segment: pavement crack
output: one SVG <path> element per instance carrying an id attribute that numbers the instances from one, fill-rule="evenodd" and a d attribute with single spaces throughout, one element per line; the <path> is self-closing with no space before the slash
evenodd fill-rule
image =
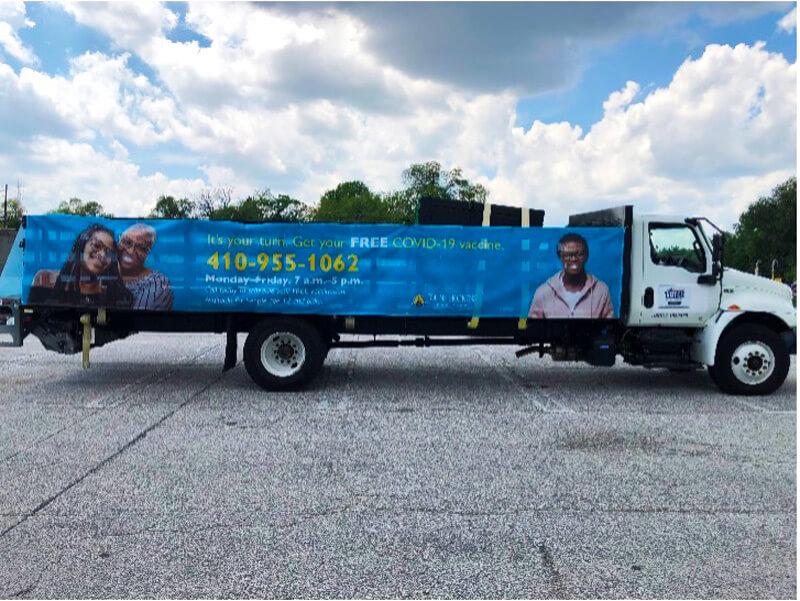
<path id="1" fill-rule="evenodd" d="M 9 595 L 9 598 L 18 598 L 26 595 L 34 590 L 38 584 L 38 580 L 34 583 L 29 586 Z"/>
<path id="2" fill-rule="evenodd" d="M 308 511 L 298 514 L 293 520 L 279 525 L 280 528 L 289 528 L 297 525 L 303 521 L 349 513 L 364 515 L 381 515 L 426 514 L 470 518 L 485 517 L 489 518 L 538 514 L 546 515 L 567 514 L 661 514 L 696 515 L 781 515 L 788 512 L 783 510 L 755 509 L 721 509 L 715 510 L 655 507 L 637 508 L 610 508 L 606 509 L 565 507 L 546 507 L 511 509 L 503 511 L 492 511 L 445 509 L 425 507 L 368 507 L 357 504 L 351 504 L 314 511 Z"/>
<path id="3" fill-rule="evenodd" d="M 133 382 L 121 389 L 128 392 L 115 392 L 113 396 L 119 396 L 120 400 L 112 406 L 96 406 L 86 415 L 76 420 L 71 421 L 66 425 L 35 441 L 26 447 L 0 459 L 0 464 L 10 461 L 31 448 L 79 425 L 100 412 L 118 407 L 134 396 L 172 376 L 177 371 L 186 365 L 190 365 L 219 346 L 221 346 L 217 343 L 195 354 L 187 361 L 165 371 L 161 377 L 153 378 L 150 374 Z"/>
<path id="4" fill-rule="evenodd" d="M 58 567 L 64 555 L 59 555 L 57 559 L 50 565 L 40 570 L 38 575 L 35 579 L 33 583 L 9 595 L 8 598 L 21 598 L 33 592 L 40 584 L 47 570 Z M 0 596 L 2 596 L 1 592 Z"/>
<path id="5" fill-rule="evenodd" d="M 157 420 L 116 451 L 98 463 L 86 472 L 65 486 L 35 507 L 32 511 L 26 513 L 22 519 L 0 532 L 1 539 L 29 519 L 35 516 L 46 507 L 92 475 L 98 472 L 121 455 L 134 446 L 191 402 L 221 380 L 227 372 L 223 372 L 211 382 L 190 396 L 176 407 Z"/>
<path id="6" fill-rule="evenodd" d="M 560 574 L 556 566 L 551 553 L 546 544 L 540 543 L 537 547 L 537 551 L 545 568 L 552 593 L 551 597 L 561 599 L 566 598 L 562 583 Z"/>
<path id="7" fill-rule="evenodd" d="M 236 529 L 257 527 L 258 523 L 244 523 L 226 524 L 218 523 L 195 527 L 179 528 L 147 528 L 134 531 L 116 532 L 106 533 L 94 536 L 94 538 L 125 538 L 150 535 L 171 534 L 176 534 L 180 535 L 189 534 L 195 534 L 215 530 L 232 530 Z"/>

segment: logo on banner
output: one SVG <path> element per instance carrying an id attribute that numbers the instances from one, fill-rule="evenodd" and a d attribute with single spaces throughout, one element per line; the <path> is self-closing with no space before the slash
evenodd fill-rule
<path id="1" fill-rule="evenodd" d="M 690 307 L 690 289 L 685 287 L 670 285 L 660 287 L 660 301 L 658 305 L 660 309 L 685 309 Z"/>
<path id="2" fill-rule="evenodd" d="M 422 295 L 418 294 L 414 299 L 413 302 L 415 306 L 423 306 L 424 304 L 424 299 Z"/>

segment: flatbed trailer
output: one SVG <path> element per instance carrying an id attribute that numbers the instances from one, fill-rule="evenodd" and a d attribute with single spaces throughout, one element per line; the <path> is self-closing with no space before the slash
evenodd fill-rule
<path id="1" fill-rule="evenodd" d="M 496 210 L 493 224 L 491 206 L 461 207 L 463 222 L 474 223 L 479 212 L 482 226 L 444 224 L 448 213 L 437 206 L 419 213 L 429 224 L 411 226 L 319 224 L 251 224 L 189 220 L 112 219 L 52 215 L 27 217 L 0 281 L 0 329 L 16 347 L 31 333 L 48 349 L 67 354 L 82 352 L 88 368 L 90 349 L 138 332 L 213 332 L 227 335 L 225 370 L 238 361 L 237 333 L 246 332 L 243 360 L 252 379 L 268 391 L 302 388 L 317 375 L 329 351 L 338 348 L 504 344 L 519 346 L 518 357 L 530 353 L 549 354 L 554 360 L 585 361 L 594 366 L 614 366 L 618 354 L 631 365 L 679 370 L 707 368 L 711 377 L 726 393 L 765 394 L 777 389 L 786 378 L 795 338 L 796 316 L 788 286 L 722 267 L 723 239 L 719 233 L 708 239 L 700 219 L 669 216 L 635 216 L 631 206 L 575 215 L 564 228 L 541 228 L 543 212 Z M 353 339 L 345 334 L 371 335 Z"/>

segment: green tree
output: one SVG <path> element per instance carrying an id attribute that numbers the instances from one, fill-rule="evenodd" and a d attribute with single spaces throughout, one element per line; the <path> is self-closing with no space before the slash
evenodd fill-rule
<path id="1" fill-rule="evenodd" d="M 418 200 L 407 190 L 405 189 L 384 194 L 381 195 L 382 201 L 386 208 L 388 215 L 387 222 L 411 225 L 415 223 L 417 219 Z"/>
<path id="2" fill-rule="evenodd" d="M 257 207 L 252 202 L 241 201 L 241 202 L 217 208 L 212 211 L 207 217 L 211 220 L 222 220 L 235 221 L 256 222 L 260 221 L 260 213 Z"/>
<path id="3" fill-rule="evenodd" d="M 409 223 L 409 215 L 416 215 L 420 200 L 425 197 L 437 198 L 469 202 L 486 203 L 488 192 L 485 187 L 480 184 L 472 184 L 464 177 L 461 169 L 457 167 L 450 170 L 443 170 L 439 162 L 432 162 L 413 164 L 403 172 L 403 181 L 406 187 L 403 191 L 404 196 L 393 198 L 391 203 L 403 216 L 403 222 Z"/>
<path id="4" fill-rule="evenodd" d="M 308 219 L 308 207 L 300 201 L 284 194 L 273 195 L 269 189 L 263 189 L 243 200 L 239 205 L 239 209 L 242 214 L 254 215 L 255 219 L 262 222 L 302 222 Z"/>
<path id="5" fill-rule="evenodd" d="M 208 211 L 206 216 L 212 220 L 232 220 L 250 222 L 299 222 L 308 220 L 308 207 L 298 200 L 284 194 L 274 196 L 268 188 L 257 192 L 240 201 L 220 202 Z"/>
<path id="6" fill-rule="evenodd" d="M 320 222 L 367 223 L 388 223 L 390 216 L 387 207 L 379 195 L 373 193 L 362 181 L 351 181 L 340 184 L 333 190 L 329 190 L 322 195 L 319 205 L 313 215 L 313 221 Z"/>
<path id="7" fill-rule="evenodd" d="M 17 198 L 11 197 L 13 198 L 8 198 L 7 202 L 6 211 L 4 216 L 5 220 L 5 227 L 9 229 L 19 229 L 23 218 L 25 214 L 25 210 L 24 208 Z"/>
<path id="8" fill-rule="evenodd" d="M 287 195 L 283 194 L 279 194 L 269 206 L 269 211 L 265 213 L 266 217 L 265 221 L 280 222 L 299 222 L 308 221 L 310 216 L 310 207 L 302 202 Z"/>
<path id="9" fill-rule="evenodd" d="M 233 189 L 230 187 L 219 187 L 214 189 L 206 188 L 199 193 L 195 202 L 196 211 L 200 218 L 213 219 L 232 219 L 232 209 L 230 208 L 233 203 Z"/>
<path id="10" fill-rule="evenodd" d="M 402 173 L 407 192 L 418 199 L 422 197 L 430 197 L 464 201 L 485 202 L 489 192 L 480 184 L 472 184 L 464 177 L 461 169 L 456 167 L 449 171 L 443 170 L 438 162 L 433 161 L 428 163 L 413 164 Z"/>
<path id="11" fill-rule="evenodd" d="M 467 179 L 463 177 L 462 170 L 456 167 L 445 174 L 446 178 L 446 189 L 449 195 L 453 199 L 468 202 L 477 202 L 481 204 L 485 203 L 488 196 L 488 192 L 484 186 L 480 184 L 471 184 Z"/>
<path id="12" fill-rule="evenodd" d="M 79 198 L 73 197 L 66 201 L 62 201 L 56 209 L 50 213 L 56 213 L 83 216 L 106 217 L 113 217 L 113 214 L 105 212 L 103 206 L 97 202 L 93 201 L 84 201 Z"/>
<path id="13" fill-rule="evenodd" d="M 446 183 L 446 176 L 443 174 L 441 166 L 438 162 L 432 161 L 430 162 L 413 164 L 403 172 L 402 176 L 406 191 L 414 200 L 418 201 L 422 197 L 446 198 L 450 197 L 447 190 Z"/>
<path id="14" fill-rule="evenodd" d="M 760 274 L 771 275 L 772 261 L 777 259 L 775 275 L 781 277 L 786 283 L 796 280 L 796 259 L 797 181 L 796 177 L 790 179 L 774 188 L 770 196 L 760 198 L 749 206 L 740 217 L 731 236 L 726 240 L 725 263 L 730 266 L 745 271 L 752 272 L 757 261 L 760 261 Z"/>
<path id="15" fill-rule="evenodd" d="M 147 217 L 154 218 L 185 219 L 191 217 L 195 208 L 194 203 L 187 198 L 176 199 L 172 196 L 165 196 L 163 195 L 158 198 L 155 207 Z"/>

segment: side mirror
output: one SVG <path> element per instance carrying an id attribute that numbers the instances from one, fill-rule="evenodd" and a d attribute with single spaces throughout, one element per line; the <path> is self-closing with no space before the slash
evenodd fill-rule
<path id="1" fill-rule="evenodd" d="M 721 268 L 723 258 L 725 242 L 723 234 L 717 233 L 712 236 L 712 260 L 715 267 L 719 264 Z"/>
<path id="2" fill-rule="evenodd" d="M 724 235 L 717 233 L 712 236 L 712 273 L 698 276 L 698 284 L 713 285 L 721 279 L 724 250 Z"/>

